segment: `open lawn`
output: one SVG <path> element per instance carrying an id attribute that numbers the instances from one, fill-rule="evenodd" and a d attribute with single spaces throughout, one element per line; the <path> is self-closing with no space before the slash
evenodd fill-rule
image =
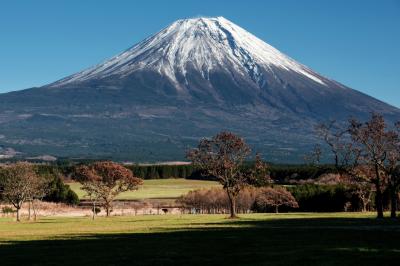
<path id="1" fill-rule="evenodd" d="M 193 180 L 183 179 L 156 179 L 152 180 L 144 180 L 144 184 L 136 191 L 132 191 L 123 193 L 116 198 L 119 199 L 153 199 L 172 198 L 176 198 L 192 190 L 203 188 L 208 188 L 213 187 L 220 186 L 218 182 L 212 181 Z M 73 191 L 75 191 L 81 199 L 85 199 L 85 192 L 80 189 L 81 184 L 75 182 L 73 183 L 68 183 Z"/>
<path id="2" fill-rule="evenodd" d="M 221 215 L 180 215 L 139 216 L 102 218 L 92 221 L 88 218 L 42 218 L 37 222 L 23 222 L 18 224 L 7 218 L 0 218 L 0 255 L 1 265 L 119 265 L 123 264 L 136 265 L 353 265 L 399 265 L 400 257 L 400 222 L 387 219 L 381 220 L 374 219 L 374 214 L 335 213 L 325 214 L 297 213 L 295 214 L 248 214 L 237 220 L 230 220 Z"/>

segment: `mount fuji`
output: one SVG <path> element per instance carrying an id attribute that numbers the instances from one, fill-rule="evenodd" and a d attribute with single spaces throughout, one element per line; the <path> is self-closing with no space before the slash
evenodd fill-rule
<path id="1" fill-rule="evenodd" d="M 284 162 L 299 162 L 304 154 L 316 141 L 313 130 L 316 123 L 333 119 L 344 121 L 351 116 L 364 119 L 372 112 L 379 112 L 391 121 L 400 119 L 400 110 L 396 108 L 323 76 L 289 57 L 232 22 L 222 17 L 210 18 L 201 17 L 179 20 L 152 36 L 104 62 L 45 86 L 0 95 L 0 150 L 12 149 L 21 157 L 50 155 L 62 157 L 106 158 L 137 161 L 161 161 L 182 160 L 186 149 L 197 142 L 199 138 L 212 135 L 222 130 L 228 130 L 245 137 L 254 150 L 262 153 L 268 160 Z"/>

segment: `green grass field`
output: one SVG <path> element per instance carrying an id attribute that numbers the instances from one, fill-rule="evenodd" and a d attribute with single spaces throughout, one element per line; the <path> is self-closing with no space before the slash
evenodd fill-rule
<path id="1" fill-rule="evenodd" d="M 136 191 L 131 191 L 123 193 L 116 198 L 119 199 L 153 199 L 172 198 L 176 198 L 192 190 L 203 188 L 209 188 L 213 187 L 220 186 L 218 182 L 210 181 L 195 180 L 181 179 L 156 179 L 152 180 L 144 180 L 144 184 Z M 74 182 L 76 183 L 68 183 L 73 191 L 75 191 L 81 199 L 85 199 L 85 192 L 80 189 L 81 184 Z"/>
<path id="2" fill-rule="evenodd" d="M 174 265 L 392 265 L 399 265 L 400 255 L 400 222 L 387 219 L 381 220 L 374 219 L 374 214 L 335 213 L 325 214 L 295 214 L 255 214 L 243 215 L 239 220 L 230 220 L 221 215 L 170 215 L 99 218 L 93 222 L 88 218 L 42 218 L 37 222 L 28 222 L 16 223 L 7 218 L 0 218 L 0 265 Z"/>

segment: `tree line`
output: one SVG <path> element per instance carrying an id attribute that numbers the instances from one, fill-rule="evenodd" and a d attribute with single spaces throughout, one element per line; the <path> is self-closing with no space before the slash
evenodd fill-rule
<path id="1" fill-rule="evenodd" d="M 156 177 L 161 178 L 194 175 L 216 180 L 222 185 L 224 196 L 221 195 L 221 191 L 199 191 L 187 194 L 180 202 L 185 206 L 191 206 L 201 198 L 207 201 L 203 194 L 220 202 L 215 211 L 219 208 L 229 210 L 230 218 L 236 218 L 239 210 L 249 210 L 248 204 L 252 201 L 252 205 L 265 208 L 276 206 L 278 199 L 293 207 L 303 207 L 308 200 L 306 193 L 292 187 L 286 188 L 272 185 L 273 181 L 287 182 L 277 175 L 272 173 L 272 167 L 261 159 L 261 155 L 257 154 L 254 163 L 248 163 L 251 151 L 244 139 L 230 132 L 221 132 L 213 137 L 201 139 L 197 147 L 187 151 L 187 158 L 193 164 L 180 166 L 131 166 L 125 167 L 119 164 L 107 161 L 76 165 L 67 169 L 70 176 L 81 183 L 83 189 L 93 202 L 93 213 L 96 213 L 96 202 L 105 209 L 108 216 L 112 210 L 113 201 L 117 195 L 125 191 L 136 190 L 144 178 Z M 352 201 L 356 199 L 364 212 L 373 200 L 378 218 L 383 218 L 385 191 L 388 191 L 392 218 L 396 217 L 398 194 L 400 183 L 400 122 L 388 128 L 383 117 L 373 113 L 369 121 L 363 122 L 351 118 L 347 124 L 339 124 L 334 121 L 318 125 L 316 134 L 324 140 L 333 159 L 333 166 L 327 166 L 320 163 L 324 149 L 318 145 L 307 157 L 309 164 L 303 171 L 312 180 L 333 172 L 335 178 L 327 180 L 337 187 L 333 190 L 327 189 L 321 194 L 329 199 L 330 195 L 350 192 L 352 199 L 338 205 L 345 210 L 355 205 Z M 50 179 L 42 176 L 58 176 L 44 167 L 35 169 L 30 163 L 17 163 L 4 167 L 0 172 L 0 195 L 14 205 L 18 212 L 23 202 L 27 201 L 32 205 L 35 201 L 49 196 Z M 254 200 L 244 200 L 240 198 L 246 193 L 253 196 Z M 296 176 L 289 176 L 291 180 L 300 180 L 298 173 Z M 288 176 L 287 168 L 280 172 Z M 262 187 L 253 190 L 248 187 Z M 330 203 L 337 203 L 330 199 Z"/>
<path id="2" fill-rule="evenodd" d="M 134 175 L 144 180 L 151 179 L 166 179 L 175 178 L 198 179 L 216 179 L 212 176 L 208 176 L 200 169 L 193 164 L 175 165 L 152 164 L 150 165 L 133 164 L 131 165 L 123 165 L 132 171 Z M 335 168 L 333 164 L 314 165 L 309 163 L 299 164 L 273 164 L 268 162 L 268 171 L 271 178 L 280 183 L 284 184 L 289 182 L 292 180 L 300 180 L 304 179 L 315 178 L 323 174 L 335 172 Z M 75 168 L 78 165 L 89 165 L 98 161 L 84 161 L 82 162 L 68 162 L 49 164 L 37 164 L 41 172 L 47 173 L 56 172 L 61 173 L 64 179 L 71 179 Z M 244 170 L 252 168 L 255 162 L 251 157 L 250 160 L 244 162 L 242 166 Z"/>

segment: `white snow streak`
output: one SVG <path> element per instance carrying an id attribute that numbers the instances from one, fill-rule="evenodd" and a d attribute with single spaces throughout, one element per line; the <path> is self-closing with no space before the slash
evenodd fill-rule
<path id="1" fill-rule="evenodd" d="M 323 81 L 308 68 L 292 59 L 237 25 L 222 17 L 215 18 L 198 18 L 179 20 L 159 32 L 122 53 L 100 64 L 54 83 L 52 86 L 57 86 L 94 79 L 104 78 L 114 75 L 126 76 L 135 71 L 142 69 L 153 69 L 166 76 L 177 85 L 177 89 L 181 89 L 176 75 L 186 77 L 189 65 L 201 74 L 207 80 L 210 72 L 215 68 L 233 68 L 243 75 L 249 75 L 257 82 L 263 82 L 261 68 L 273 73 L 273 67 L 284 70 L 296 72 L 320 84 L 325 85 Z"/>

